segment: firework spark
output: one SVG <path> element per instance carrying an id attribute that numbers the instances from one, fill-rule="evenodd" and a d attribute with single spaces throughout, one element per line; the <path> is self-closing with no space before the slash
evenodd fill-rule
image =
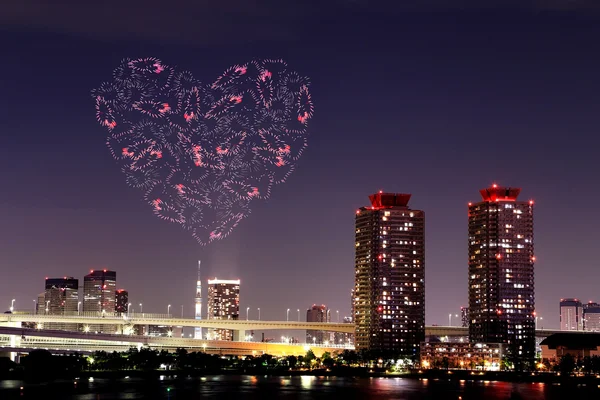
<path id="1" fill-rule="evenodd" d="M 257 60 L 231 67 L 211 84 L 201 84 L 189 71 L 179 71 L 155 58 L 144 58 L 135 60 L 125 59 L 114 71 L 113 80 L 92 91 L 98 123 L 108 129 L 107 146 L 124 174 L 127 184 L 139 191 L 152 212 L 160 219 L 181 225 L 202 245 L 225 238 L 250 212 L 252 203 L 269 197 L 273 187 L 286 181 L 307 145 L 307 125 L 313 114 L 309 79 L 291 70 L 283 60 Z"/>

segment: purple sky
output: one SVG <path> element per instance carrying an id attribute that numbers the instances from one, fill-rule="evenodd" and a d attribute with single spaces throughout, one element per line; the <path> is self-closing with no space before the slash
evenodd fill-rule
<path id="1" fill-rule="evenodd" d="M 479 200 L 478 190 L 492 183 L 522 187 L 522 198 L 535 200 L 536 307 L 546 327 L 558 327 L 558 301 L 562 296 L 600 301 L 600 271 L 596 255 L 600 217 L 598 175 L 600 63 L 597 47 L 600 37 L 600 12 L 591 2 L 533 1 L 531 6 L 495 8 L 493 1 L 483 10 L 466 1 L 452 8 L 445 1 L 430 1 L 417 8 L 394 9 L 359 1 L 333 1 L 325 9 L 316 2 L 278 2 L 262 7 L 236 0 L 229 6 L 152 7 L 152 1 L 124 9 L 109 1 L 90 8 L 73 4 L 55 8 L 42 7 L 45 2 L 28 0 L 2 10 L 0 23 L 3 45 L 0 67 L 0 180 L 4 189 L 0 209 L 0 308 L 8 308 L 13 297 L 18 309 L 33 307 L 33 300 L 43 288 L 44 277 L 74 276 L 81 279 L 91 267 L 117 270 L 118 286 L 129 290 L 132 304 L 144 303 L 144 311 L 166 312 L 167 304 L 191 317 L 198 258 L 203 261 L 205 278 L 241 278 L 241 316 L 249 305 L 253 319 L 259 306 L 263 319 L 285 319 L 286 308 L 305 310 L 314 303 L 323 303 L 348 316 L 354 271 L 354 211 L 368 202 L 368 195 L 379 190 L 413 193 L 411 207 L 426 210 L 426 324 L 443 324 L 467 302 L 467 202 Z M 255 205 L 252 214 L 226 239 L 203 248 L 178 226 L 158 220 L 124 179 L 105 146 L 105 130 L 96 123 L 89 91 L 107 79 L 122 58 L 153 56 L 188 70 L 207 83 L 228 67 L 255 57 L 284 58 L 296 70 L 311 77 L 316 113 L 310 125 L 310 145 L 287 183 L 276 187 L 268 201 Z"/>

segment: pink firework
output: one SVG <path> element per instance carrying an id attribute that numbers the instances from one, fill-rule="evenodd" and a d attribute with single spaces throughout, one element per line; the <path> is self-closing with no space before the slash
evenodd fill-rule
<path id="1" fill-rule="evenodd" d="M 155 57 L 126 59 L 114 71 L 113 80 L 92 91 L 98 123 L 108 130 L 107 144 L 113 157 L 122 170 L 127 184 L 140 192 L 152 211 L 159 219 L 180 225 L 202 245 L 227 237 L 250 212 L 252 203 L 269 197 L 274 186 L 285 182 L 293 171 L 307 144 L 307 126 L 314 113 L 308 79 L 291 70 L 283 60 L 258 60 L 230 67 L 211 84 L 203 84 L 188 71 L 178 71 Z"/>

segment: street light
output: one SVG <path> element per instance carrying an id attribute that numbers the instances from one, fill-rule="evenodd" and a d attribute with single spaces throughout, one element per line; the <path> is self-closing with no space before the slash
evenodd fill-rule
<path id="1" fill-rule="evenodd" d="M 184 313 L 183 308 L 185 306 L 181 305 L 181 317 L 183 318 L 184 317 Z"/>
<path id="2" fill-rule="evenodd" d="M 81 302 L 78 302 L 77 308 L 77 312 L 79 316 L 80 314 L 80 308 Z"/>
<path id="3" fill-rule="evenodd" d="M 167 310 L 167 316 L 171 315 L 170 314 L 170 310 L 171 306 L 169 303 Z"/>
<path id="4" fill-rule="evenodd" d="M 33 303 L 34 301 L 34 312 L 32 313 L 37 314 L 37 302 L 34 298 Z"/>
<path id="5" fill-rule="evenodd" d="M 451 323 L 452 319 L 452 314 L 449 314 L 449 326 L 452 326 L 452 321 Z"/>
<path id="6" fill-rule="evenodd" d="M 133 303 L 128 303 L 127 308 L 127 315 L 131 314 L 130 313 L 130 307 L 132 304 Z"/>
<path id="7" fill-rule="evenodd" d="M 286 314 L 286 321 L 289 322 L 289 313 L 290 309 L 288 307 Z"/>
<path id="8" fill-rule="evenodd" d="M 339 310 L 336 310 L 337 317 L 337 321 L 339 324 L 340 320 L 339 315 Z"/>
<path id="9" fill-rule="evenodd" d="M 14 311 L 14 307 L 15 299 L 12 299 L 11 301 L 11 305 L 10 310 L 11 312 Z"/>
<path id="10" fill-rule="evenodd" d="M 249 320 L 249 311 L 250 307 L 247 307 L 246 312 L 247 310 L 247 320 Z"/>
<path id="11" fill-rule="evenodd" d="M 260 308 L 258 308 L 258 320 L 260 321 L 261 320 L 260 313 Z"/>
<path id="12" fill-rule="evenodd" d="M 140 308 L 140 313 L 143 313 L 143 310 L 142 305 L 143 307 L 142 303 L 139 304 Z"/>
<path id="13" fill-rule="evenodd" d="M 49 309 L 48 309 L 50 301 L 46 301 L 46 307 L 45 309 L 47 315 Z"/>
<path id="14" fill-rule="evenodd" d="M 297 309 L 298 315 L 298 322 L 300 322 L 300 309 Z"/>

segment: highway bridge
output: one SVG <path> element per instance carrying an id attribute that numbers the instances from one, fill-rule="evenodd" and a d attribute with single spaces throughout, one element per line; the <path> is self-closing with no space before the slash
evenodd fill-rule
<path id="1" fill-rule="evenodd" d="M 85 354 L 98 350 L 111 351 L 125 351 L 132 347 L 148 347 L 173 351 L 178 348 L 215 354 L 240 355 L 258 355 L 267 353 L 273 355 L 304 355 L 309 348 L 318 358 L 325 352 L 341 351 L 345 349 L 354 349 L 354 346 L 326 344 L 322 345 L 290 343 L 241 341 L 225 341 L 207 340 L 179 337 L 165 337 L 109 334 L 101 333 L 97 334 L 73 331 L 51 330 L 13 327 L 0 327 L 0 352 L 7 352 L 14 353 L 21 352 L 25 353 L 38 348 L 45 349 L 60 354 L 67 352 L 77 352 Z"/>
<path id="2" fill-rule="evenodd" d="M 13 314 L 0 314 L 0 326 L 7 326 L 20 327 L 22 323 L 35 323 L 41 326 L 45 323 L 58 323 L 88 325 L 147 325 L 193 327 L 221 329 L 227 329 L 236 332 L 275 330 L 287 331 L 294 330 L 315 330 L 345 333 L 354 333 L 354 324 L 348 323 L 333 323 L 311 322 L 252 320 L 228 320 L 177 318 L 164 314 L 144 314 L 138 313 L 130 315 L 111 315 L 99 316 L 95 313 L 90 315 L 47 315 L 20 312 Z M 442 337 L 468 337 L 468 327 L 446 326 L 440 326 L 434 325 L 425 327 L 425 333 L 427 337 L 433 336 Z M 536 337 L 544 338 L 561 331 L 546 329 L 536 329 Z M 242 335 L 238 338 L 244 338 L 243 333 Z M 590 332 L 580 332 L 585 334 Z"/>
<path id="3" fill-rule="evenodd" d="M 171 350 L 178 348 L 204 351 L 208 353 L 244 355 L 269 353 L 275 355 L 301 355 L 311 348 L 317 357 L 326 351 L 330 352 L 354 348 L 347 345 L 324 345 L 245 341 L 245 331 L 284 330 L 312 330 L 347 333 L 354 333 L 354 325 L 347 323 L 328 323 L 285 321 L 239 320 L 200 320 L 185 318 L 175 318 L 170 315 L 151 314 L 119 315 L 43 315 L 23 312 L 10 314 L 0 314 L 0 352 L 27 352 L 32 349 L 43 348 L 56 352 L 74 351 L 87 352 L 98 350 L 113 351 L 122 351 L 132 347 L 148 347 Z M 234 341 L 219 341 L 180 337 L 165 337 L 87 332 L 84 327 L 99 325 L 125 326 L 144 325 L 196 327 L 233 330 L 234 334 Z M 452 326 L 426 326 L 425 333 L 427 338 L 436 337 L 442 340 L 468 340 L 468 328 Z M 84 331 L 73 331 L 23 328 L 25 322 L 43 329 L 44 324 L 53 323 L 73 324 L 81 327 Z M 538 341 L 560 331 L 544 329 L 537 329 L 536 334 Z"/>
<path id="4" fill-rule="evenodd" d="M 126 326 L 141 325 L 196 327 L 232 330 L 235 341 L 242 341 L 248 331 L 280 330 L 284 331 L 297 330 L 311 330 L 346 333 L 354 333 L 354 325 L 346 323 L 333 323 L 311 322 L 251 320 L 230 320 L 175 318 L 171 316 L 154 314 L 116 315 L 48 315 L 19 313 L 20 314 L 0 314 L 0 326 L 8 326 L 19 327 L 23 323 L 33 323 L 41 326 L 45 323 L 79 324 L 83 326 L 98 325 Z"/>
<path id="5" fill-rule="evenodd" d="M 437 337 L 468 337 L 468 327 L 444 326 L 437 326 L 426 326 L 425 331 L 426 337 L 436 336 Z M 536 329 L 536 338 L 545 338 L 553 334 L 561 332 L 560 330 L 542 329 Z M 589 332 L 579 331 L 577 333 L 586 334 L 593 333 L 597 332 Z M 577 331 L 570 331 L 574 333 Z"/>

